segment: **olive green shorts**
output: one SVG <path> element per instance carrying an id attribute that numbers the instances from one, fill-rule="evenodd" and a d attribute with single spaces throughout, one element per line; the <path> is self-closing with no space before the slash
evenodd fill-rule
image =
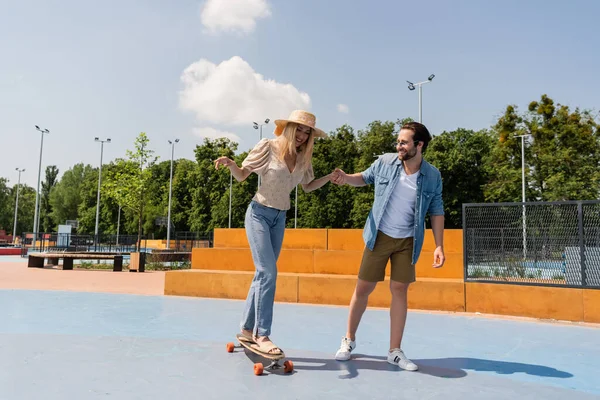
<path id="1" fill-rule="evenodd" d="M 405 283 L 413 283 L 416 279 L 415 266 L 412 262 L 413 241 L 413 237 L 396 239 L 389 236 L 380 231 L 378 231 L 373 252 L 366 247 L 364 251 L 358 277 L 363 280 L 371 282 L 383 281 L 385 278 L 385 271 L 389 259 L 391 263 L 390 279 L 394 281 Z"/>

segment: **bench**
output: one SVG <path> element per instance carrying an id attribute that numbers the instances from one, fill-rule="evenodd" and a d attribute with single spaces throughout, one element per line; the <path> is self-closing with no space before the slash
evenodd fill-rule
<path id="1" fill-rule="evenodd" d="M 119 254 L 109 254 L 87 253 L 30 253 L 28 261 L 28 267 L 43 268 L 45 259 L 48 259 L 48 263 L 52 265 L 58 265 L 59 259 L 63 258 L 63 270 L 73 270 L 73 262 L 75 259 L 80 260 L 100 260 L 105 259 L 114 261 L 113 271 L 122 271 L 123 263 L 123 255 Z"/>

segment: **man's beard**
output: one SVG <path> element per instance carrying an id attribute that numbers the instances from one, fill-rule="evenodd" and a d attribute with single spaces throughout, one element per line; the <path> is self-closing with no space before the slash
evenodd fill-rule
<path id="1" fill-rule="evenodd" d="M 399 153 L 399 159 L 403 161 L 407 161 L 411 159 L 416 156 L 417 152 L 417 151 L 416 147 L 415 149 L 412 149 L 412 151 L 407 151 L 403 154 Z"/>

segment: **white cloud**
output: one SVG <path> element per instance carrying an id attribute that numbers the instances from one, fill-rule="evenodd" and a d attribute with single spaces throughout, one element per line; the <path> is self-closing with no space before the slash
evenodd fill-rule
<path id="1" fill-rule="evenodd" d="M 224 61 L 217 65 L 207 60 L 202 59 L 192 64 L 185 69 L 180 78 L 184 86 L 179 95 L 180 107 L 184 110 L 194 112 L 198 121 L 204 123 L 245 126 L 251 126 L 253 121 L 262 121 L 266 118 L 273 120 L 277 118 L 287 117 L 292 110 L 297 109 L 309 110 L 311 101 L 308 94 L 300 91 L 291 84 L 278 82 L 266 79 L 260 74 L 256 73 L 248 63 L 237 55 L 228 60 Z"/>
<path id="2" fill-rule="evenodd" d="M 240 137 L 231 132 L 221 131 L 217 129 L 210 127 L 202 127 L 198 128 L 193 128 L 193 134 L 201 138 L 215 139 L 218 138 L 227 138 L 238 143 L 240 142 Z"/>
<path id="3" fill-rule="evenodd" d="M 249 33 L 255 30 L 257 19 L 269 17 L 271 13 L 269 5 L 266 0 L 207 0 L 202 8 L 200 17 L 202 23 L 210 33 L 225 32 L 234 32 Z"/>
<path id="4" fill-rule="evenodd" d="M 338 104 L 337 107 L 338 112 L 347 114 L 349 113 L 349 109 L 348 105 L 344 104 Z"/>

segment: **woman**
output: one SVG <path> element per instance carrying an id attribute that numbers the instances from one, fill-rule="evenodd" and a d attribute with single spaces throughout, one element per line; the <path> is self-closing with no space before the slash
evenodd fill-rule
<path id="1" fill-rule="evenodd" d="M 252 150 L 239 168 L 234 161 L 226 157 L 221 157 L 215 161 L 216 169 L 221 165 L 228 167 L 237 181 L 244 181 L 253 171 L 261 177 L 261 183 L 247 210 L 245 218 L 245 227 L 256 271 L 248 293 L 241 323 L 241 332 L 237 338 L 251 343 L 260 351 L 273 355 L 282 354 L 281 349 L 274 345 L 270 338 L 277 273 L 277 261 L 282 244 L 285 228 L 286 212 L 290 207 L 290 193 L 300 183 L 304 191 L 309 192 L 320 188 L 330 180 L 330 174 L 315 180 L 311 162 L 315 137 L 326 137 L 326 133 L 315 127 L 316 119 L 314 115 L 305 111 L 297 110 L 292 112 L 287 120 L 276 120 L 275 139 L 262 139 Z"/>

